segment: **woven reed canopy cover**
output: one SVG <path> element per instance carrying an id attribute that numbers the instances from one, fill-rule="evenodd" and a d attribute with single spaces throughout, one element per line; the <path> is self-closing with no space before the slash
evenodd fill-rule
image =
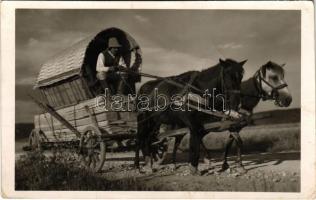
<path id="1" fill-rule="evenodd" d="M 91 77 L 95 76 L 96 70 L 96 63 L 99 53 L 106 49 L 108 45 L 109 38 L 113 37 L 117 38 L 118 42 L 122 45 L 123 52 L 126 52 L 122 55 L 127 66 L 130 66 L 131 55 L 129 52 L 134 49 L 138 49 L 138 52 L 140 52 L 140 48 L 136 41 L 127 33 L 117 28 L 110 28 L 104 30 L 100 32 L 96 35 L 91 37 L 91 36 L 84 39 L 63 51 L 62 51 L 45 63 L 43 64 L 39 74 L 34 88 L 49 86 L 56 83 L 78 75 L 82 76 L 88 79 L 92 79 Z"/>

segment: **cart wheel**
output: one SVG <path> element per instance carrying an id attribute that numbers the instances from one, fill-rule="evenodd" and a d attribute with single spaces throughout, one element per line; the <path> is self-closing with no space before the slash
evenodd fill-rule
<path id="1" fill-rule="evenodd" d="M 39 150 L 41 149 L 41 145 L 39 136 L 38 132 L 34 129 L 33 129 L 30 134 L 29 137 L 29 145 L 32 151 L 33 150 Z"/>
<path id="2" fill-rule="evenodd" d="M 102 168 L 104 164 L 106 157 L 106 145 L 104 141 L 102 141 L 101 137 L 101 133 L 99 129 L 95 127 L 91 126 L 89 126 L 84 130 L 82 135 L 80 139 L 80 159 L 83 165 L 87 168 L 94 172 L 99 172 Z"/>

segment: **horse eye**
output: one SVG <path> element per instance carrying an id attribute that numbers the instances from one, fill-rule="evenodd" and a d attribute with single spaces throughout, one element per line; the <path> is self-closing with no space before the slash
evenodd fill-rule
<path id="1" fill-rule="evenodd" d="M 270 79 L 275 82 L 278 81 L 278 76 L 271 76 Z"/>

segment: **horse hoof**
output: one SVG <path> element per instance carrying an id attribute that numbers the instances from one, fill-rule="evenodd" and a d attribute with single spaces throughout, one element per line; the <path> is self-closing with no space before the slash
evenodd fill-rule
<path id="1" fill-rule="evenodd" d="M 240 166 L 236 168 L 236 170 L 238 173 L 243 174 L 247 173 L 247 170 L 242 166 Z"/>
<path id="2" fill-rule="evenodd" d="M 200 176 L 201 174 L 201 173 L 198 169 L 197 167 L 191 166 L 190 167 L 190 174 L 194 176 Z"/>
<path id="3" fill-rule="evenodd" d="M 174 163 L 173 165 L 170 166 L 170 170 L 172 171 L 176 171 L 177 167 Z"/>
<path id="4" fill-rule="evenodd" d="M 221 172 L 225 171 L 231 167 L 226 163 L 225 162 L 222 166 L 221 171 L 220 169 Z"/>
<path id="5" fill-rule="evenodd" d="M 204 158 L 203 161 L 204 163 L 210 165 L 211 161 L 210 159 L 206 158 Z"/>
<path id="6" fill-rule="evenodd" d="M 216 174 L 216 171 L 213 169 L 208 169 L 205 175 L 211 175 Z"/>
<path id="7" fill-rule="evenodd" d="M 153 173 L 153 169 L 152 168 L 148 166 L 144 166 L 144 167 L 140 169 L 140 173 L 149 174 Z"/>

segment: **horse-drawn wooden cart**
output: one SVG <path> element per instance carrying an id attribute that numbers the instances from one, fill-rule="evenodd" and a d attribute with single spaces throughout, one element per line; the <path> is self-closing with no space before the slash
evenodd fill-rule
<path id="1" fill-rule="evenodd" d="M 44 111 L 40 114 L 34 116 L 35 129 L 31 133 L 29 139 L 30 146 L 34 148 L 62 144 L 64 145 L 71 144 L 76 146 L 84 164 L 95 171 L 100 171 L 104 165 L 107 148 L 114 143 L 123 146 L 134 144 L 137 131 L 137 113 L 135 107 L 135 102 L 131 101 L 128 96 L 123 96 L 122 103 L 118 111 L 109 106 L 112 102 L 108 96 L 102 96 L 104 92 L 96 79 L 96 61 L 99 53 L 106 48 L 108 39 L 115 36 L 123 47 L 125 53 L 123 57 L 127 67 L 127 72 L 132 72 L 132 74 L 147 75 L 140 72 L 141 60 L 135 68 L 135 63 L 131 63 L 131 53 L 141 55 L 140 47 L 132 37 L 120 29 L 112 28 L 103 31 L 92 37 L 85 39 L 57 55 L 42 66 L 34 89 L 39 95 L 31 97 L 36 104 Z M 170 138 L 187 134 L 189 129 L 183 128 L 181 129 L 164 131 L 158 134 L 158 140 L 152 142 L 156 147 L 157 162 L 161 164 L 170 146 L 166 141 Z M 232 124 L 237 122 L 229 121 L 204 124 L 207 130 L 215 129 L 219 130 L 226 129 Z M 130 82 L 129 88 L 131 93 L 135 93 L 135 82 Z M 225 116 L 221 113 L 203 111 L 216 116 Z M 99 100 L 109 100 L 107 103 Z M 178 83 L 170 82 L 181 87 Z"/>
<path id="2" fill-rule="evenodd" d="M 117 141 L 117 144 L 122 144 L 121 141 L 127 141 L 134 138 L 137 129 L 136 112 L 118 112 L 111 110 L 107 110 L 103 102 L 98 102 L 97 96 L 104 92 L 100 86 L 96 77 L 96 63 L 98 54 L 106 48 L 109 37 L 116 37 L 123 50 L 123 58 L 128 69 L 134 67 L 134 70 L 139 71 L 141 63 L 131 63 L 131 54 L 138 54 L 135 56 L 141 56 L 140 47 L 130 35 L 119 29 L 115 28 L 111 28 L 103 31 L 92 37 L 86 38 L 73 46 L 60 53 L 43 65 L 40 72 L 35 86 L 34 87 L 36 94 L 31 96 L 32 100 L 44 111 L 40 114 L 34 116 L 34 122 L 35 128 L 31 133 L 29 137 L 30 146 L 34 148 L 62 144 L 72 144 L 80 146 L 80 152 L 86 165 L 92 168 L 96 171 L 100 170 L 104 164 L 107 145 L 113 141 Z"/>

